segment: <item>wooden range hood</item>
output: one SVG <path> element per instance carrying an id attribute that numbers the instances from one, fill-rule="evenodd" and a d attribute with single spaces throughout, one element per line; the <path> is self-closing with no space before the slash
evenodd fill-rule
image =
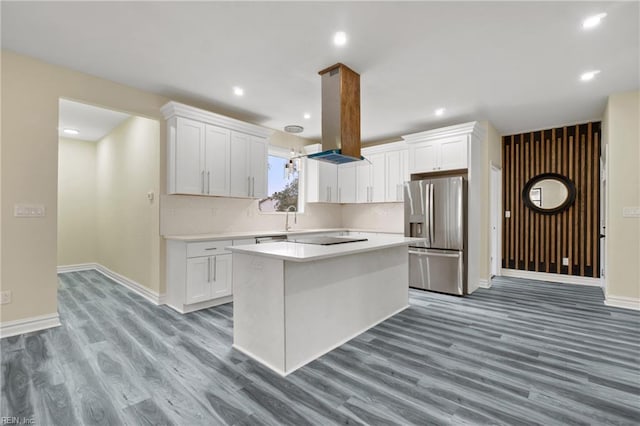
<path id="1" fill-rule="evenodd" d="M 335 164 L 341 164 L 365 159 L 361 156 L 360 111 L 360 75 L 343 64 L 339 63 L 324 69 L 319 72 L 322 78 L 322 152 L 309 155 L 310 158 Z"/>

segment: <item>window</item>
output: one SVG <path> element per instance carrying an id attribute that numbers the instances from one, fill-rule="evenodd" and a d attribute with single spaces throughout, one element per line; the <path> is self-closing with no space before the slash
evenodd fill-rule
<path id="1" fill-rule="evenodd" d="M 299 197 L 299 170 L 298 166 L 299 160 L 293 160 L 295 170 L 289 171 L 286 167 L 290 162 L 290 155 L 287 150 L 270 147 L 268 158 L 268 181 L 267 190 L 268 196 L 260 201 L 258 205 L 261 212 L 285 212 L 290 206 L 294 206 L 298 212 L 302 211 L 301 201 L 302 197 Z"/>

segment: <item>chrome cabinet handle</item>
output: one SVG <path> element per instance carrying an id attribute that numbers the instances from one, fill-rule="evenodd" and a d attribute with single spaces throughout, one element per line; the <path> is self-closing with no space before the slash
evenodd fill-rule
<path id="1" fill-rule="evenodd" d="M 249 176 L 247 177 L 248 181 L 248 191 L 247 193 L 249 197 L 251 194 L 251 177 Z"/>
<path id="2" fill-rule="evenodd" d="M 217 250 L 217 247 L 213 247 L 211 248 L 206 248 L 204 249 L 208 251 L 213 250 Z"/>
<path id="3" fill-rule="evenodd" d="M 208 257 L 208 265 L 207 267 L 208 271 L 207 278 L 207 282 L 211 283 L 211 257 Z"/>
<path id="4" fill-rule="evenodd" d="M 252 182 L 252 186 L 251 195 L 253 197 L 255 197 L 255 177 L 252 176 L 251 178 Z"/>
<path id="5" fill-rule="evenodd" d="M 214 268 L 213 282 L 217 281 L 217 262 L 215 258 L 214 258 L 213 262 Z"/>
<path id="6" fill-rule="evenodd" d="M 342 202 L 341 189 L 342 188 L 338 188 L 338 200 L 336 201 L 341 202 Z"/>
<path id="7" fill-rule="evenodd" d="M 201 171 L 201 193 L 205 194 L 203 193 L 205 192 L 204 190 L 205 186 L 204 188 L 204 171 L 205 170 Z"/>
<path id="8" fill-rule="evenodd" d="M 210 171 L 207 171 L 207 194 L 210 194 Z"/>

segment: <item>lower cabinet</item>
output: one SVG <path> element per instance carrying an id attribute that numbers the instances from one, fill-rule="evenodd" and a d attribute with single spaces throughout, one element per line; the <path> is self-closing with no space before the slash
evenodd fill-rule
<path id="1" fill-rule="evenodd" d="M 187 258 L 186 286 L 185 293 L 185 304 L 191 304 L 206 301 L 216 298 L 232 295 L 231 268 L 231 254 L 222 254 L 222 255 L 202 257 Z"/>
<path id="2" fill-rule="evenodd" d="M 232 240 L 189 242 L 170 240 L 167 243 L 167 304 L 179 312 L 185 313 L 214 306 L 232 301 L 232 254 L 224 248 L 233 245 Z"/>

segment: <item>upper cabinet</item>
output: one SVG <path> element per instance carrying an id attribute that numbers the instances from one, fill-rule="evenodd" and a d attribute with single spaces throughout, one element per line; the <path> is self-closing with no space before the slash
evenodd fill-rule
<path id="1" fill-rule="evenodd" d="M 409 174 L 465 169 L 468 169 L 470 152 L 469 145 L 476 123 L 472 122 L 459 125 L 403 136 L 409 147 Z"/>
<path id="2" fill-rule="evenodd" d="M 357 175 L 358 163 L 349 163 L 338 166 L 337 177 L 337 184 L 338 188 L 337 201 L 340 203 L 356 203 L 357 179 Z"/>
<path id="3" fill-rule="evenodd" d="M 268 149 L 266 139 L 261 138 L 237 132 L 231 132 L 230 177 L 230 195 L 238 197 L 262 198 L 266 197 L 267 187 L 267 161 Z"/>
<path id="4" fill-rule="evenodd" d="M 271 130 L 175 102 L 168 102 L 161 110 L 167 120 L 168 158 L 168 194 L 179 194 L 247 197 L 254 198 L 266 198 L 267 186 L 267 138 L 272 134 Z"/>

